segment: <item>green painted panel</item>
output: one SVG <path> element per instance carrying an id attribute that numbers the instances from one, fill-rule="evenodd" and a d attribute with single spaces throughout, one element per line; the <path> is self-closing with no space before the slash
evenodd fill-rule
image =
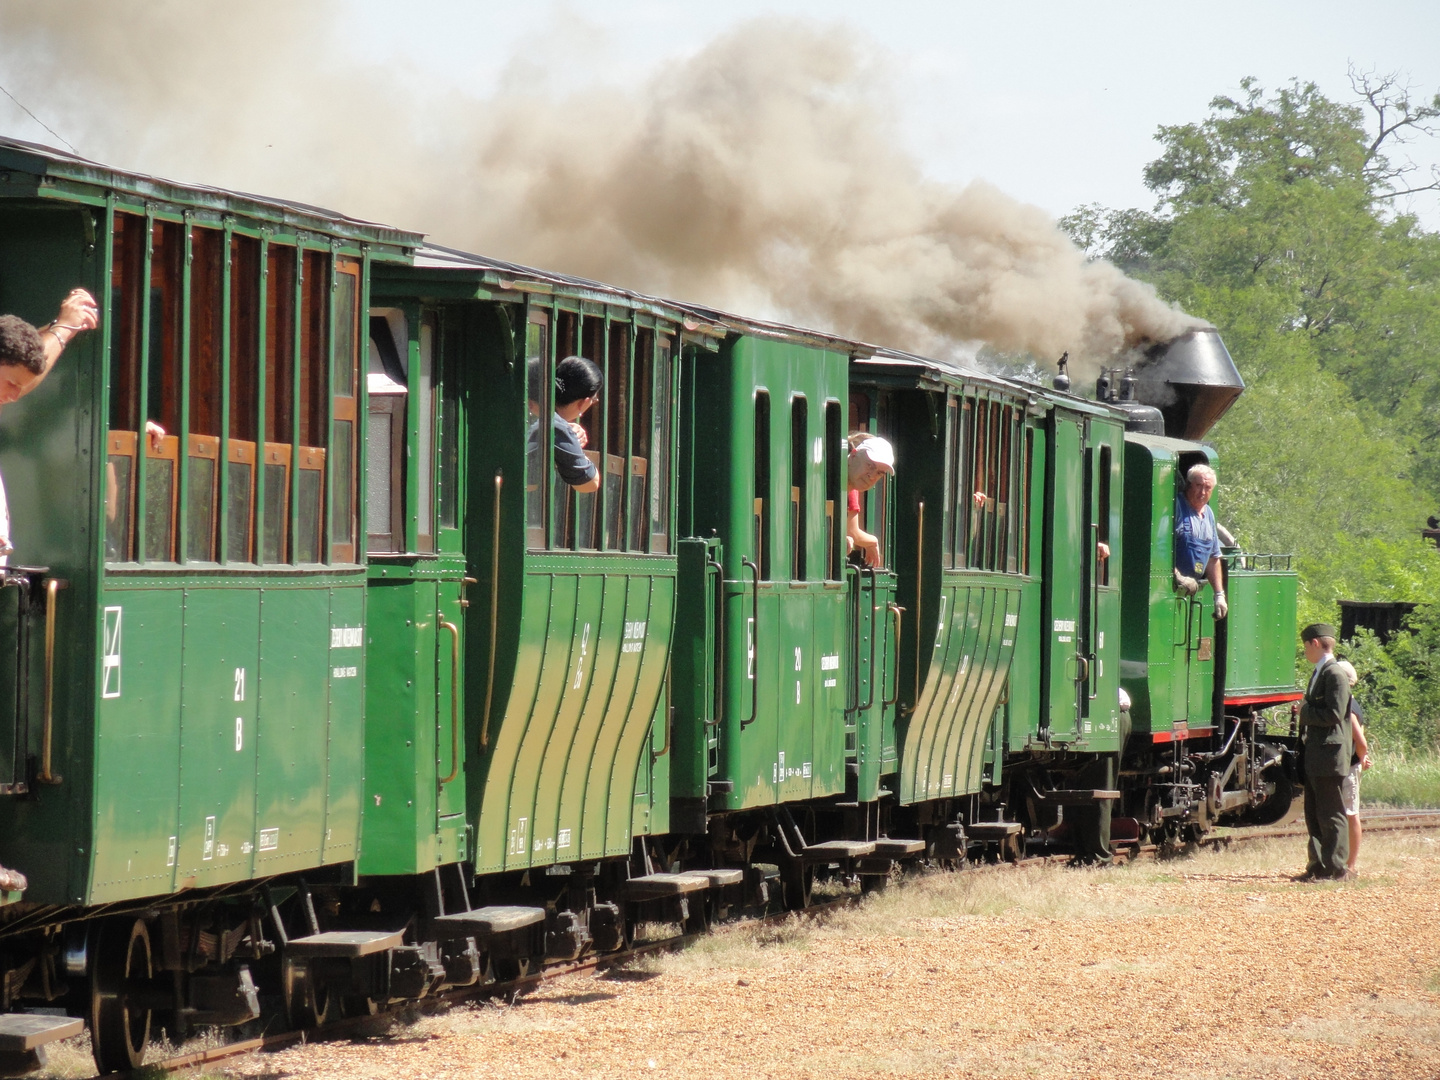
<path id="1" fill-rule="evenodd" d="M 429 580 L 378 580 L 372 576 L 367 594 L 365 668 L 365 800 L 359 872 L 366 875 L 414 873 L 434 867 L 434 835 L 437 817 L 435 767 L 437 752 L 437 730 L 435 673 L 437 638 L 434 615 L 437 583 Z"/>
<path id="2" fill-rule="evenodd" d="M 937 659 L 931 663 L 919 705 L 904 732 L 901 765 L 901 802 L 910 803 L 979 792 L 983 782 L 981 765 L 987 736 L 993 723 L 1011 667 L 1021 593 L 1021 579 L 946 570 L 941 590 L 940 609 L 934 648 Z"/>
<path id="3" fill-rule="evenodd" d="M 546 656 L 551 650 L 551 575 L 532 574 L 525 577 L 513 684 L 504 713 L 493 718 L 489 727 L 488 778 L 478 793 L 480 806 L 477 816 L 476 870 L 496 870 L 504 868 L 509 860 L 525 854 L 529 832 L 529 810 L 523 811 L 524 821 L 511 817 L 511 802 L 519 772 L 518 760 L 535 718 L 541 715 L 541 694 L 552 710 L 559 691 L 553 676 L 545 683 Z M 525 790 L 533 793 L 533 779 Z"/>
<path id="4" fill-rule="evenodd" d="M 615 561 L 576 555 L 559 562 L 575 572 L 526 574 L 521 637 L 515 682 L 504 716 L 491 726 L 490 778 L 481 791 L 477 859 L 482 868 L 497 862 L 509 869 L 628 853 L 636 818 L 637 780 L 663 698 L 675 601 L 674 563 L 653 560 L 630 563 L 651 568 L 653 573 L 606 572 Z"/>
<path id="5" fill-rule="evenodd" d="M 582 577 L 581 639 L 574 680 L 567 688 L 567 698 L 576 708 L 561 714 L 540 766 L 542 774 L 555 780 L 554 797 L 542 797 L 535 807 L 535 840 L 554 838 L 554 859 L 595 858 L 606 854 L 606 819 L 610 816 L 609 781 L 615 742 L 621 727 L 610 712 L 614 706 L 617 714 L 632 695 L 640 658 L 633 652 L 622 653 L 622 635 L 632 621 L 644 624 L 649 590 L 640 590 L 634 610 L 626 604 L 632 582 L 624 576 L 599 575 Z M 629 819 L 631 792 L 627 791 L 622 814 Z M 597 771 L 605 780 L 595 783 Z"/>
<path id="6" fill-rule="evenodd" d="M 329 713 L 325 823 L 322 858 L 325 864 L 354 861 L 358 854 L 366 763 L 365 754 L 366 737 L 364 703 L 366 674 L 365 649 L 345 646 L 345 629 L 350 627 L 352 638 L 357 627 L 364 636 L 366 590 L 358 578 L 352 586 L 330 588 Z"/>
<path id="7" fill-rule="evenodd" d="M 179 843 L 175 885 L 180 888 L 214 885 L 249 878 L 257 837 L 255 814 L 257 687 L 260 629 L 260 593 L 256 590 L 193 588 L 185 591 L 184 625 L 185 643 L 182 668 Z"/>
<path id="8" fill-rule="evenodd" d="M 1290 691 L 1294 688 L 1294 643 L 1296 639 L 1297 581 L 1295 573 L 1287 569 L 1270 569 L 1271 559 L 1253 557 L 1238 556 L 1227 559 L 1226 591 L 1229 611 L 1226 621 L 1225 690 L 1227 698 Z M 1283 566 L 1288 560 L 1273 560 Z"/>
<path id="9" fill-rule="evenodd" d="M 96 724 L 95 812 L 90 903 L 170 892 L 173 883 L 178 835 L 180 743 L 181 669 L 175 658 L 183 656 L 184 593 L 181 589 L 107 591 L 103 602 L 108 652 L 119 660 L 115 674 L 107 683 Z"/>
<path id="10" fill-rule="evenodd" d="M 1047 728 L 1052 742 L 1073 742 L 1077 734 L 1080 666 L 1077 661 L 1080 645 L 1083 553 L 1092 543 L 1084 528 L 1082 434 L 1080 422 L 1056 414 L 1053 421 L 1049 485 L 1050 509 L 1046 542 L 1045 588 L 1046 602 L 1041 630 L 1044 647 L 1043 727 Z"/>
<path id="11" fill-rule="evenodd" d="M 636 822 L 634 778 L 647 767 L 656 738 L 663 744 L 665 736 L 666 677 L 675 599 L 675 581 L 670 576 L 632 579 L 632 613 L 647 612 L 645 627 L 628 629 L 630 653 L 622 654 L 622 679 L 617 679 L 617 689 L 628 684 L 630 705 L 624 714 L 624 725 L 611 724 L 615 744 L 607 766 L 604 755 L 598 754 L 587 798 L 600 799 L 602 782 L 605 786 L 607 853 L 616 854 L 629 850 Z M 662 808 L 668 819 L 668 787 L 658 788 L 651 772 L 646 804 Z M 627 658 L 640 658 L 634 675 L 625 674 Z M 650 811 L 646 828 L 653 832 L 658 830 L 655 810 Z"/>
<path id="12" fill-rule="evenodd" d="M 855 594 L 850 604 L 852 633 L 855 639 L 851 652 L 838 652 L 839 668 L 825 674 L 837 676 L 836 685 L 845 690 L 845 668 L 853 662 L 856 668 L 854 679 L 858 684 L 855 732 L 858 800 L 866 802 L 878 799 L 882 776 L 894 771 L 898 761 L 896 746 L 896 707 L 883 705 L 887 695 L 894 696 L 899 672 L 899 642 L 895 640 L 893 617 L 889 606 L 895 599 L 896 576 L 893 572 L 879 571 L 874 574 L 873 595 L 869 575 L 859 575 L 854 586 Z M 874 636 L 873 669 L 871 650 L 872 632 Z"/>
<path id="13" fill-rule="evenodd" d="M 299 588 L 268 588 L 262 591 L 257 778 L 257 822 L 256 873 L 265 874 L 306 868 L 318 864 L 322 856 L 328 756 L 332 734 L 328 722 L 329 671 L 330 663 L 361 664 L 361 629 L 356 627 L 353 645 L 331 650 L 330 602 L 329 589 Z"/>

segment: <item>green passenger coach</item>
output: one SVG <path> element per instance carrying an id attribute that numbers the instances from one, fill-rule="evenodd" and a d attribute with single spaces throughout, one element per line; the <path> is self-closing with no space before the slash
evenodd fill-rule
<path id="1" fill-rule="evenodd" d="M 5 699 L 14 785 L 24 790 L 28 754 L 40 757 L 29 799 L 0 799 L 7 858 L 30 874 L 27 901 L 93 905 L 354 860 L 360 823 L 364 606 L 357 491 L 363 423 L 357 412 L 359 330 L 371 264 L 405 255 L 419 237 L 295 205 L 145 179 L 9 142 L 0 146 L 0 309 L 38 320 L 75 284 L 100 301 L 100 329 L 72 345 L 44 386 L 7 415 L 0 451 L 13 520 L 17 563 L 38 567 L 53 649 L 28 648 L 27 697 Z"/>

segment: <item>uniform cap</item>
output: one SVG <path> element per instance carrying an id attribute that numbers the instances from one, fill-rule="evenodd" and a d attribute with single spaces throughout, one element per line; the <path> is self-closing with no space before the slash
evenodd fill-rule
<path id="1" fill-rule="evenodd" d="M 855 452 L 864 454 L 874 463 L 879 466 L 886 472 L 893 475 L 895 470 L 895 459 L 893 447 L 889 441 L 879 436 L 872 436 L 865 439 L 854 448 Z"/>
<path id="2" fill-rule="evenodd" d="M 1302 641 L 1307 642 L 1324 637 L 1334 638 L 1338 637 L 1335 627 L 1330 624 L 1319 623 L 1309 625 L 1302 630 L 1301 635 Z"/>

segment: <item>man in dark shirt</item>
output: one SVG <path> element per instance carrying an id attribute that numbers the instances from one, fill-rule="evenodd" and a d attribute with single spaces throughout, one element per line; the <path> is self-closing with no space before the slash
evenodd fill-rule
<path id="1" fill-rule="evenodd" d="M 598 469 L 584 453 L 584 430 L 578 423 L 579 418 L 599 400 L 603 377 L 599 367 L 593 361 L 577 356 L 563 358 L 556 367 L 554 409 L 552 419 L 554 464 L 557 474 L 568 485 L 581 493 L 597 491 L 599 487 Z M 538 419 L 542 397 L 540 384 L 542 365 L 537 361 L 532 363 L 529 374 L 531 383 L 529 394 L 532 417 L 536 417 L 529 429 L 528 448 L 533 470 L 538 464 L 541 434 Z"/>

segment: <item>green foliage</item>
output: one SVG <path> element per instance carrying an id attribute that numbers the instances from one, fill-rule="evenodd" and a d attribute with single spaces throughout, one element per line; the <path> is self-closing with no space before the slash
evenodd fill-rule
<path id="1" fill-rule="evenodd" d="M 1404 808 L 1440 808 L 1440 754 L 1422 752 L 1388 751 L 1382 748 L 1373 756 L 1373 767 L 1364 773 L 1361 785 L 1362 805 Z"/>
<path id="2" fill-rule="evenodd" d="M 1430 134 L 1429 122 L 1440 116 L 1440 97 L 1416 103 L 1395 77 L 1354 76 L 1357 103 L 1332 102 L 1311 83 L 1294 82 L 1270 95 L 1253 79 L 1244 79 L 1240 96 L 1214 98 L 1205 120 L 1159 128 L 1160 155 L 1145 170 L 1145 182 L 1160 198 L 1154 211 L 1081 207 L 1061 223 L 1087 251 L 1155 284 L 1162 295 L 1220 327 L 1248 389 L 1212 432 L 1222 466 L 1216 511 L 1248 551 L 1294 553 L 1300 577 L 1300 622 L 1339 621 L 1336 600 L 1407 600 L 1429 605 L 1388 647 L 1363 638 L 1352 653 L 1365 679 L 1359 694 L 1381 730 L 1405 747 L 1434 746 L 1440 735 L 1440 553 L 1418 537 L 1428 514 L 1440 511 L 1440 268 L 1440 237 L 1390 209 L 1390 199 L 1406 184 L 1410 166 L 1387 157 L 1407 137 Z"/>

